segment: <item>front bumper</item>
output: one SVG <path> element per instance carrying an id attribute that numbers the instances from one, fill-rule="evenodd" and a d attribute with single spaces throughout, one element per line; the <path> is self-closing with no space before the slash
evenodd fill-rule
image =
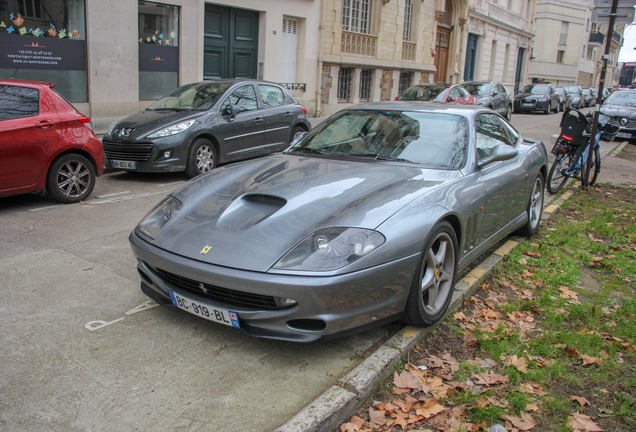
<path id="1" fill-rule="evenodd" d="M 399 319 L 402 315 L 419 255 L 417 254 L 361 271 L 335 276 L 283 275 L 248 271 L 218 266 L 197 261 L 174 254 L 154 246 L 132 232 L 129 238 L 133 252 L 138 261 L 138 270 L 142 278 L 142 291 L 154 300 L 165 306 L 172 306 L 168 290 L 190 297 L 209 307 L 228 309 L 237 312 L 242 330 L 251 335 L 259 337 L 304 342 L 308 342 L 336 335 L 340 336 Z M 172 283 L 164 276 L 166 272 L 212 288 L 232 292 L 232 299 L 244 297 L 273 298 L 292 298 L 298 303 L 289 307 L 260 308 L 244 304 L 239 300 L 226 302 L 212 299 L 185 286 Z"/>
<path id="2" fill-rule="evenodd" d="M 135 162 L 135 169 L 115 168 L 133 172 L 177 172 L 184 171 L 186 167 L 190 141 L 184 138 L 182 134 L 175 134 L 177 135 L 142 142 L 128 143 L 111 141 L 105 138 L 102 140 L 105 157 L 104 164 L 106 168 L 114 168 L 112 162 L 114 160 L 118 161 Z M 170 156 L 165 158 L 164 154 L 166 151 L 170 151 Z"/>
<path id="3" fill-rule="evenodd" d="M 549 101 L 515 101 L 515 111 L 519 112 L 524 111 L 545 111 L 549 105 Z"/>

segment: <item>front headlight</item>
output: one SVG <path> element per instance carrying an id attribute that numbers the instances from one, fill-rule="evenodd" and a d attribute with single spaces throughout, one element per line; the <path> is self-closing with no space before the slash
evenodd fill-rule
<path id="1" fill-rule="evenodd" d="M 154 239 L 165 225 L 181 210 L 182 204 L 179 200 L 171 196 L 168 196 L 153 208 L 138 225 L 137 227 L 142 233 L 151 238 Z"/>
<path id="2" fill-rule="evenodd" d="M 275 269 L 311 271 L 326 271 L 338 269 L 354 262 L 372 252 L 385 242 L 384 236 L 378 232 L 373 230 L 356 228 L 325 228 L 317 231 L 307 236 L 282 257 L 274 266 Z"/>
<path id="3" fill-rule="evenodd" d="M 548 100 L 548 98 L 546 97 L 541 97 L 537 98 L 537 101 L 542 102 L 544 102 Z"/>
<path id="4" fill-rule="evenodd" d="M 605 124 L 609 121 L 610 117 L 602 113 L 599 113 L 598 122 L 600 125 L 604 125 Z"/>
<path id="5" fill-rule="evenodd" d="M 113 131 L 117 125 L 118 123 L 118 121 L 114 121 L 116 122 L 111 123 L 108 128 L 106 135 L 111 136 Z"/>
<path id="6" fill-rule="evenodd" d="M 487 103 L 488 102 L 484 100 L 482 101 L 477 101 L 478 105 L 483 106 L 485 106 Z"/>
<path id="7" fill-rule="evenodd" d="M 157 138 L 169 136 L 182 132 L 189 128 L 194 124 L 196 119 L 190 120 L 174 124 L 167 127 L 151 134 L 145 138 Z"/>

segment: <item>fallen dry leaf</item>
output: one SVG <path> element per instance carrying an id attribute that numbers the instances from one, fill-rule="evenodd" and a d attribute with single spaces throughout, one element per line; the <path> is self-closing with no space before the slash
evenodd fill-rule
<path id="1" fill-rule="evenodd" d="M 430 399 L 420 408 L 415 410 L 416 414 L 424 417 L 424 418 L 428 419 L 448 409 L 442 405 L 438 404 L 436 399 Z"/>
<path id="2" fill-rule="evenodd" d="M 497 374 L 492 371 L 488 371 L 487 373 L 483 374 L 473 374 L 472 376 L 476 384 L 481 385 L 487 385 L 504 384 L 509 382 L 509 377 Z"/>
<path id="3" fill-rule="evenodd" d="M 526 255 L 531 257 L 536 258 L 540 257 L 542 255 L 538 252 L 533 252 L 524 250 L 523 253 L 523 255 Z"/>
<path id="4" fill-rule="evenodd" d="M 506 415 L 504 417 L 511 422 L 513 426 L 517 428 L 521 431 L 526 431 L 530 430 L 536 426 L 533 419 L 529 414 L 523 412 L 520 414 L 522 418 Z"/>
<path id="5" fill-rule="evenodd" d="M 418 377 L 413 374 L 409 371 L 404 371 L 400 374 L 394 371 L 394 379 L 393 383 L 395 387 L 402 389 L 418 389 L 421 387 L 421 383 Z"/>
<path id="6" fill-rule="evenodd" d="M 603 432 L 603 429 L 599 428 L 592 420 L 591 417 L 578 413 L 571 414 L 568 418 L 567 426 L 574 432 Z"/>
<path id="7" fill-rule="evenodd" d="M 584 354 L 580 356 L 583 361 L 583 366 L 596 363 L 600 366 L 602 366 L 603 362 L 602 358 L 593 357 Z"/>
<path id="8" fill-rule="evenodd" d="M 372 408 L 369 408 L 369 414 L 370 420 L 368 421 L 372 424 L 376 426 L 380 426 L 384 425 L 386 421 L 385 417 L 385 413 L 384 410 L 377 411 Z"/>
<path id="9" fill-rule="evenodd" d="M 574 291 L 570 290 L 567 286 L 562 286 L 558 289 L 563 293 L 559 296 L 565 299 L 569 298 L 576 299 L 578 298 L 578 294 Z"/>
<path id="10" fill-rule="evenodd" d="M 524 374 L 528 373 L 527 366 L 528 368 L 528 362 L 526 358 L 524 357 L 519 358 L 517 355 L 513 355 L 507 360 L 505 365 L 514 367 L 520 372 L 524 373 Z M 505 361 L 505 357 L 501 360 Z"/>
<path id="11" fill-rule="evenodd" d="M 526 406 L 525 411 L 530 412 L 528 411 L 536 412 L 540 409 L 539 408 L 536 404 L 532 403 L 531 403 Z"/>
<path id="12" fill-rule="evenodd" d="M 586 398 L 577 396 L 570 396 L 570 399 L 574 401 L 577 401 L 583 408 L 586 404 L 589 405 L 590 405 L 590 403 Z"/>

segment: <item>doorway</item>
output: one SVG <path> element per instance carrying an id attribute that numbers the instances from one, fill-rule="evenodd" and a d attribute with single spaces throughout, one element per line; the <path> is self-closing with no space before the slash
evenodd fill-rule
<path id="1" fill-rule="evenodd" d="M 519 48 L 518 53 L 516 71 L 515 79 L 514 92 L 515 96 L 519 91 L 519 88 L 521 81 L 523 73 L 523 61 L 525 53 L 525 48 Z"/>
<path id="2" fill-rule="evenodd" d="M 436 71 L 434 75 L 434 82 L 446 82 L 447 78 L 448 62 L 451 34 L 453 29 L 452 24 L 452 6 L 450 0 L 446 0 L 445 12 L 439 19 L 437 24 L 436 45 L 436 54 L 435 61 Z"/>
<path id="3" fill-rule="evenodd" d="M 474 80 L 474 76 L 476 57 L 477 46 L 478 36 L 475 34 L 469 34 L 467 44 L 467 48 L 465 65 L 464 76 L 464 81 L 470 81 Z"/>

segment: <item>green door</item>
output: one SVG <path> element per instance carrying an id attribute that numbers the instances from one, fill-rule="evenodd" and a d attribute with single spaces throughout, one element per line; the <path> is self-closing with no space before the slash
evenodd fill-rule
<path id="1" fill-rule="evenodd" d="M 258 29 L 259 12 L 257 12 L 209 4 L 205 4 L 204 42 L 204 79 L 235 78 L 257 78 Z"/>

